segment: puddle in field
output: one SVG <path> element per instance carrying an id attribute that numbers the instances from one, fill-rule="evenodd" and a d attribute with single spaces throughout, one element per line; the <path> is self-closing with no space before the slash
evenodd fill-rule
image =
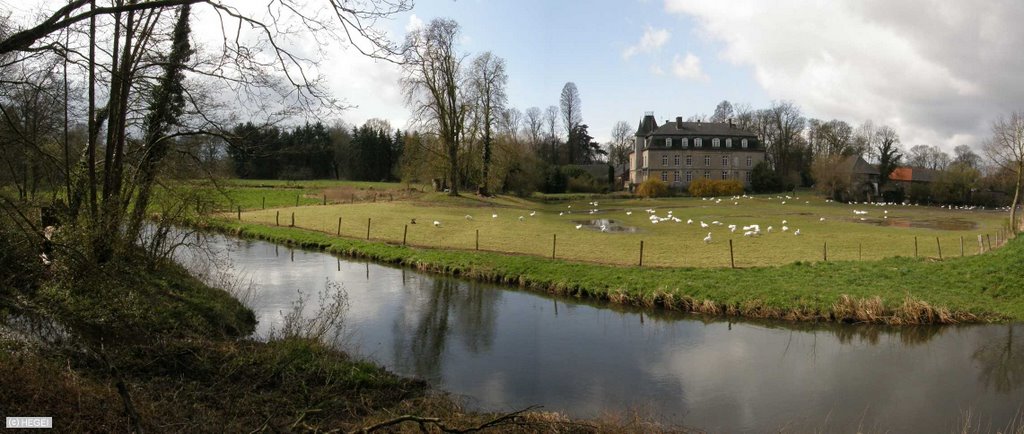
<path id="1" fill-rule="evenodd" d="M 963 231 L 972 230 L 977 228 L 976 222 L 954 218 L 944 219 L 913 219 L 898 217 L 891 217 L 886 219 L 873 218 L 855 219 L 853 221 L 862 223 L 873 224 L 879 226 L 885 226 L 905 228 L 918 228 L 944 230 Z"/>
<path id="2" fill-rule="evenodd" d="M 573 223 L 577 225 L 583 225 L 578 229 L 586 229 L 606 232 L 625 233 L 635 233 L 639 231 L 637 227 L 622 225 L 620 221 L 609 219 L 595 219 L 593 220 L 574 220 Z"/>

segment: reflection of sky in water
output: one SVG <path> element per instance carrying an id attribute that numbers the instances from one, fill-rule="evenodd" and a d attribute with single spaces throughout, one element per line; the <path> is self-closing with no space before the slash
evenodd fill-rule
<path id="1" fill-rule="evenodd" d="M 345 319 L 349 334 L 344 345 L 351 351 L 378 362 L 400 374 L 424 378 L 487 409 L 512 410 L 535 404 L 581 417 L 622 413 L 628 408 L 665 422 L 703 428 L 713 431 L 776 430 L 785 426 L 797 430 L 878 430 L 929 432 L 953 430 L 970 409 L 972 418 L 1002 428 L 1024 403 L 1024 329 L 1018 325 L 896 329 L 799 325 L 708 322 L 666 312 L 650 317 L 629 309 L 596 307 L 473 283 L 370 264 L 344 261 L 322 254 L 292 250 L 260 242 L 231 242 L 233 269 L 260 285 L 254 300 L 262 334 L 288 310 L 299 289 L 313 297 L 325 288 L 327 278 L 343 284 L 351 306 Z"/>

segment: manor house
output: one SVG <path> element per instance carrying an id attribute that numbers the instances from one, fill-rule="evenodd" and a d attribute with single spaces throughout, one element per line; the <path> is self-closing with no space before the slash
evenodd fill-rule
<path id="1" fill-rule="evenodd" d="M 673 121 L 667 120 L 659 127 L 652 112 L 647 112 L 639 124 L 633 149 L 630 153 L 630 171 L 629 182 L 634 185 L 652 177 L 665 182 L 675 188 L 685 188 L 696 178 L 739 180 L 746 188 L 750 186 L 752 168 L 765 159 L 764 149 L 755 134 L 741 129 L 730 120 L 724 123 L 710 122 L 683 122 L 680 116 Z"/>

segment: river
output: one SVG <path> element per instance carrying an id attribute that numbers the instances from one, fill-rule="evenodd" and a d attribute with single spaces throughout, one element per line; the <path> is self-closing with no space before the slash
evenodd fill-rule
<path id="1" fill-rule="evenodd" d="M 338 283 L 349 296 L 341 347 L 401 375 L 422 378 L 438 388 L 464 397 L 471 408 L 506 412 L 534 405 L 580 418 L 637 415 L 666 424 L 718 432 L 805 431 L 840 431 L 947 432 L 961 429 L 966 419 L 983 431 L 1002 429 L 1020 416 L 1024 402 L 1024 327 L 1020 324 L 897 328 L 891 327 L 736 321 L 663 311 L 653 313 L 606 303 L 555 298 L 514 288 L 425 274 L 401 268 L 347 260 L 262 242 L 210 236 L 208 245 L 228 258 L 230 277 L 255 282 L 251 304 L 260 322 L 257 334 L 264 335 L 282 320 L 301 290 L 310 295 L 326 289 L 328 280 Z"/>

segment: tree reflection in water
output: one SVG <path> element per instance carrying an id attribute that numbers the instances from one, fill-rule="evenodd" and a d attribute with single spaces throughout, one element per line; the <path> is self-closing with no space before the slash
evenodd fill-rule
<path id="1" fill-rule="evenodd" d="M 1024 339 L 1018 334 L 1014 334 L 1017 324 L 1008 324 L 1005 336 L 999 336 L 983 344 L 973 353 L 972 358 L 982 366 L 979 375 L 980 379 L 986 386 L 1000 393 L 1009 393 L 1021 387 L 1024 382 Z"/>
<path id="2" fill-rule="evenodd" d="M 442 359 L 449 338 L 453 335 L 459 338 L 470 354 L 489 351 L 493 341 L 498 302 L 501 298 L 501 292 L 472 282 L 463 282 L 443 277 L 415 279 L 415 285 L 404 285 L 406 305 L 396 317 L 393 326 L 395 331 L 394 350 L 396 364 L 410 371 L 414 375 L 421 378 L 439 378 Z"/>

